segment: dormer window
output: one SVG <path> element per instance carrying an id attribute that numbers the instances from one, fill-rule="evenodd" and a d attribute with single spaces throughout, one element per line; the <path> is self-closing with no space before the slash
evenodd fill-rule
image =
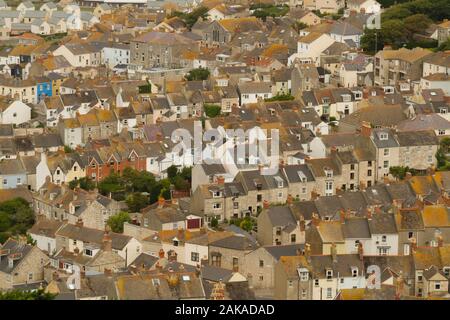
<path id="1" fill-rule="evenodd" d="M 216 198 L 220 197 L 221 196 L 221 192 L 219 191 L 213 191 L 213 197 Z"/>
<path id="2" fill-rule="evenodd" d="M 388 133 L 385 132 L 381 132 L 379 135 L 379 139 L 382 140 L 388 140 Z"/>
<path id="3" fill-rule="evenodd" d="M 277 185 L 278 188 L 283 188 L 284 184 L 284 182 L 282 178 L 278 176 L 275 177 L 275 178 Z"/>
<path id="4" fill-rule="evenodd" d="M 328 280 L 332 279 L 333 275 L 333 270 L 331 269 L 327 269 L 326 272 L 326 277 Z"/>
<path id="5" fill-rule="evenodd" d="M 309 279 L 309 273 L 307 269 L 305 268 L 299 268 L 298 271 L 299 277 L 301 282 L 302 281 L 308 281 Z"/>
<path id="6" fill-rule="evenodd" d="M 333 171 L 330 169 L 325 169 L 324 172 L 325 170 L 325 174 L 327 178 L 332 178 L 333 176 Z"/>
<path id="7" fill-rule="evenodd" d="M 344 94 L 340 97 L 342 97 L 343 102 L 350 102 L 351 100 L 351 96 L 348 94 Z"/>
<path id="8" fill-rule="evenodd" d="M 299 171 L 298 174 L 299 178 L 301 182 L 307 182 L 307 178 L 305 174 L 303 172 Z"/>
<path id="9" fill-rule="evenodd" d="M 353 277 L 357 277 L 358 275 L 358 269 L 357 267 L 353 267 L 351 268 L 352 276 Z"/>

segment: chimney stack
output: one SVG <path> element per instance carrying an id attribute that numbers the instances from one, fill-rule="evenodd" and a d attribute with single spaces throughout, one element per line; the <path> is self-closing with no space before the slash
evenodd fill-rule
<path id="1" fill-rule="evenodd" d="M 290 205 L 293 203 L 293 196 L 290 194 L 288 194 L 287 200 L 287 204 Z"/>
<path id="2" fill-rule="evenodd" d="M 365 137 L 370 137 L 371 135 L 372 130 L 371 125 L 369 122 L 365 121 L 363 121 L 361 125 L 361 135 Z"/>
<path id="3" fill-rule="evenodd" d="M 81 228 L 82 226 L 83 228 L 83 222 L 82 218 L 78 218 L 77 223 L 76 221 L 76 226 Z"/>
<path id="4" fill-rule="evenodd" d="M 407 181 L 411 179 L 412 177 L 412 173 L 408 171 L 409 172 L 406 172 L 404 180 Z"/>
<path id="5" fill-rule="evenodd" d="M 305 256 L 308 263 L 312 262 L 311 261 L 311 247 L 309 243 L 306 243 L 305 246 Z"/>
<path id="6" fill-rule="evenodd" d="M 442 236 L 440 235 L 439 235 L 435 238 L 437 238 L 437 246 L 439 247 L 443 247 L 444 241 Z"/>
<path id="7" fill-rule="evenodd" d="M 320 219 L 318 214 L 316 213 L 312 213 L 312 224 L 317 227 L 317 225 L 318 227 L 320 223 Z"/>
<path id="8" fill-rule="evenodd" d="M 302 214 L 300 217 L 299 226 L 300 224 L 300 230 L 301 232 L 305 232 L 306 227 L 306 223 L 304 218 Z"/>
<path id="9" fill-rule="evenodd" d="M 106 226 L 102 241 L 103 247 L 102 249 L 109 252 L 112 251 L 112 240 L 110 234 L 110 230 L 109 226 Z"/>
<path id="10" fill-rule="evenodd" d="M 410 239 L 411 244 L 410 248 L 411 247 L 410 253 L 412 254 L 416 251 L 417 247 L 417 241 L 414 237 Z"/>
<path id="11" fill-rule="evenodd" d="M 330 251 L 333 263 L 337 263 L 337 251 L 336 244 L 333 242 L 330 248 Z"/>
<path id="12" fill-rule="evenodd" d="M 161 196 L 158 198 L 158 208 L 160 208 L 164 207 L 165 202 L 165 198 Z"/>
<path id="13" fill-rule="evenodd" d="M 217 177 L 217 184 L 222 185 L 226 184 L 225 183 L 225 178 L 221 175 Z"/>
<path id="14" fill-rule="evenodd" d="M 341 209 L 339 214 L 340 220 L 340 222 L 341 224 L 345 224 L 346 214 L 344 210 L 342 209 Z"/>
<path id="15" fill-rule="evenodd" d="M 371 220 L 372 218 L 372 208 L 368 207 L 367 208 L 367 213 L 366 215 L 368 220 Z"/>
<path id="16" fill-rule="evenodd" d="M 364 251 L 363 246 L 361 242 L 359 242 L 358 245 L 358 252 L 359 258 L 362 262 L 363 261 L 364 253 Z"/>

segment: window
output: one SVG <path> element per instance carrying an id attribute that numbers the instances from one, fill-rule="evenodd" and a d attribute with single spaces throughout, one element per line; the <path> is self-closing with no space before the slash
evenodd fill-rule
<path id="1" fill-rule="evenodd" d="M 303 281 L 308 281 L 309 277 L 309 273 L 307 271 L 304 271 L 300 272 L 300 280 Z"/>
<path id="2" fill-rule="evenodd" d="M 315 279 L 314 281 L 314 285 L 317 286 L 319 286 L 319 279 Z"/>
<path id="3" fill-rule="evenodd" d="M 220 209 L 221 208 L 221 204 L 219 203 L 214 203 L 213 205 L 213 209 Z"/>
<path id="4" fill-rule="evenodd" d="M 345 283 L 344 282 L 344 278 L 341 278 L 340 281 L 341 284 Z"/>
<path id="5" fill-rule="evenodd" d="M 199 253 L 195 252 L 191 252 L 191 261 L 195 262 L 199 262 Z"/>
<path id="6" fill-rule="evenodd" d="M 355 176 L 355 175 L 352 171 L 350 174 L 350 180 L 354 180 Z"/>
<path id="7" fill-rule="evenodd" d="M 33 273 L 29 272 L 31 273 L 28 273 L 28 280 L 31 281 L 33 280 Z"/>
<path id="8" fill-rule="evenodd" d="M 372 161 L 368 161 L 367 166 L 370 167 L 372 166 Z"/>
<path id="9" fill-rule="evenodd" d="M 384 156 L 388 156 L 389 154 L 389 149 L 384 149 Z"/>
<path id="10" fill-rule="evenodd" d="M 444 275 L 448 277 L 450 276 L 450 267 L 444 267 L 443 270 Z"/>
<path id="11" fill-rule="evenodd" d="M 259 260 L 259 267 L 264 267 L 264 261 L 263 260 Z"/>
<path id="12" fill-rule="evenodd" d="M 358 269 L 356 268 L 352 268 L 352 277 L 357 277 L 358 275 Z"/>
<path id="13" fill-rule="evenodd" d="M 440 290 L 441 289 L 441 285 L 440 282 L 436 282 L 435 285 L 435 290 Z"/>
<path id="14" fill-rule="evenodd" d="M 293 281 L 291 280 L 289 280 L 288 283 L 289 288 L 292 288 L 293 286 Z"/>
<path id="15" fill-rule="evenodd" d="M 296 234 L 291 234 L 291 243 L 295 243 L 296 241 Z"/>
<path id="16" fill-rule="evenodd" d="M 85 255 L 89 256 L 93 256 L 93 251 L 90 249 L 85 249 L 84 251 Z"/>
<path id="17" fill-rule="evenodd" d="M 327 181 L 326 184 L 326 190 L 329 191 L 333 190 L 333 182 L 331 181 Z"/>
<path id="18" fill-rule="evenodd" d="M 237 257 L 233 257 L 232 262 L 233 266 L 233 270 L 236 270 L 237 272 L 239 265 L 239 261 Z"/>
<path id="19" fill-rule="evenodd" d="M 278 194 L 278 198 L 283 198 L 283 192 L 279 192 Z"/>
<path id="20" fill-rule="evenodd" d="M 383 162 L 383 166 L 384 168 L 388 168 L 389 166 L 389 161 L 387 160 Z"/>
<path id="21" fill-rule="evenodd" d="M 367 172 L 367 176 L 370 177 L 372 176 L 372 170 L 368 170 Z"/>
<path id="22" fill-rule="evenodd" d="M 233 202 L 233 208 L 235 209 L 239 209 L 239 202 Z"/>
<path id="23" fill-rule="evenodd" d="M 302 289 L 302 298 L 306 298 L 307 294 L 307 293 L 306 289 Z"/>
<path id="24" fill-rule="evenodd" d="M 355 165 L 353 164 L 350 165 L 350 170 L 354 170 L 355 169 Z"/>
<path id="25" fill-rule="evenodd" d="M 73 244 L 74 246 L 77 245 L 77 240 L 73 240 Z"/>
<path id="26" fill-rule="evenodd" d="M 330 269 L 326 270 L 326 276 L 328 280 L 332 279 L 333 273 L 334 272 Z"/>
<path id="27" fill-rule="evenodd" d="M 423 280 L 423 276 L 422 275 L 418 275 L 417 280 L 418 282 L 422 282 Z"/>
<path id="28" fill-rule="evenodd" d="M 413 236 L 413 232 L 408 232 L 408 239 L 411 239 Z"/>
<path id="29" fill-rule="evenodd" d="M 326 295 L 328 299 L 332 298 L 332 288 L 327 288 L 327 294 Z"/>
<path id="30" fill-rule="evenodd" d="M 264 278 L 261 274 L 259 277 L 259 281 L 263 281 L 264 279 Z"/>
<path id="31" fill-rule="evenodd" d="M 387 238 L 386 234 L 385 236 L 384 234 L 382 237 L 382 242 L 386 242 Z"/>
<path id="32" fill-rule="evenodd" d="M 428 163 L 432 163 L 433 161 L 433 156 L 432 155 L 428 155 L 428 160 L 427 158 L 428 162 Z"/>

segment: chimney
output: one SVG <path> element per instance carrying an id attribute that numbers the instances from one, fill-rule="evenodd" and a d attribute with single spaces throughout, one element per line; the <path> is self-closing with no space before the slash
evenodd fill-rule
<path id="1" fill-rule="evenodd" d="M 263 208 L 265 209 L 269 209 L 270 205 L 269 201 L 265 200 L 263 202 Z"/>
<path id="2" fill-rule="evenodd" d="M 110 235 L 110 231 L 108 226 L 106 226 L 102 241 L 103 247 L 101 248 L 105 251 L 109 251 L 108 252 L 112 251 L 112 240 Z"/>
<path id="3" fill-rule="evenodd" d="M 370 137 L 371 135 L 372 129 L 370 123 L 366 121 L 362 121 L 360 131 L 361 129 L 361 135 L 365 137 Z"/>
<path id="4" fill-rule="evenodd" d="M 55 270 L 52 274 L 52 280 L 57 281 L 59 281 L 59 273 L 56 271 Z"/>
<path id="5" fill-rule="evenodd" d="M 82 218 L 78 218 L 77 223 L 76 221 L 76 226 L 81 228 L 82 226 L 83 228 L 83 222 Z"/>
<path id="6" fill-rule="evenodd" d="M 437 243 L 438 247 L 443 247 L 444 241 L 442 236 L 440 235 L 439 235 L 435 238 L 437 238 Z"/>
<path id="7" fill-rule="evenodd" d="M 305 231 L 306 227 L 306 223 L 304 218 L 302 214 L 300 217 L 299 226 L 300 224 L 300 231 L 303 232 Z"/>
<path id="8" fill-rule="evenodd" d="M 225 178 L 221 175 L 217 177 L 217 184 L 222 185 L 224 185 L 225 181 Z"/>
<path id="9" fill-rule="evenodd" d="M 341 224 L 345 224 L 346 213 L 345 212 L 342 208 L 340 211 L 339 218 L 340 216 L 340 222 Z"/>
<path id="10" fill-rule="evenodd" d="M 305 256 L 308 263 L 312 262 L 311 261 L 311 247 L 309 243 L 306 243 L 305 246 Z"/>
<path id="11" fill-rule="evenodd" d="M 108 268 L 104 268 L 104 275 L 108 276 L 108 277 L 112 276 L 112 269 Z"/>
<path id="12" fill-rule="evenodd" d="M 337 251 L 336 244 L 333 242 L 330 248 L 330 252 L 332 259 L 333 263 L 337 263 Z"/>
<path id="13" fill-rule="evenodd" d="M 319 196 L 315 191 L 311 191 L 311 200 L 313 200 L 313 201 L 317 199 Z"/>
<path id="14" fill-rule="evenodd" d="M 317 227 L 317 225 L 318 227 L 320 223 L 320 219 L 318 214 L 316 213 L 312 213 L 312 224 Z"/>
<path id="15" fill-rule="evenodd" d="M 414 237 L 410 239 L 411 244 L 410 246 L 411 248 L 410 253 L 412 254 L 416 251 L 417 247 L 417 242 L 415 238 Z"/>
<path id="16" fill-rule="evenodd" d="M 403 291 L 404 285 L 403 277 L 402 274 L 402 270 L 401 272 L 400 270 L 399 275 L 395 281 L 395 285 L 396 291 L 395 298 L 396 300 L 400 300 Z"/>
<path id="17" fill-rule="evenodd" d="M 165 198 L 161 196 L 158 198 L 158 208 L 160 208 L 164 207 L 165 202 Z"/>
<path id="18" fill-rule="evenodd" d="M 358 252 L 359 258 L 362 262 L 363 261 L 364 253 L 364 251 L 363 246 L 361 242 L 359 242 L 358 245 Z"/>
<path id="19" fill-rule="evenodd" d="M 293 203 L 293 198 L 291 194 L 288 194 L 287 200 L 287 204 L 290 205 Z"/>

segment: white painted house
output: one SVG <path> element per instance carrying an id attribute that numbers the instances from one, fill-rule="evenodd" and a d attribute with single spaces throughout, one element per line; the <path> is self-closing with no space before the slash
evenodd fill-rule
<path id="1" fill-rule="evenodd" d="M 288 60 L 288 64 L 290 65 L 297 59 L 301 60 L 308 59 L 317 66 L 321 65 L 320 64 L 320 57 L 321 53 L 335 42 L 329 35 L 316 32 L 310 32 L 310 33 L 298 39 L 297 52 L 290 56 Z"/>
<path id="2" fill-rule="evenodd" d="M 5 101 L 0 101 L 0 124 L 9 124 L 18 125 L 27 122 L 31 119 L 31 107 L 21 101 L 17 100 L 13 101 L 8 99 Z"/>

